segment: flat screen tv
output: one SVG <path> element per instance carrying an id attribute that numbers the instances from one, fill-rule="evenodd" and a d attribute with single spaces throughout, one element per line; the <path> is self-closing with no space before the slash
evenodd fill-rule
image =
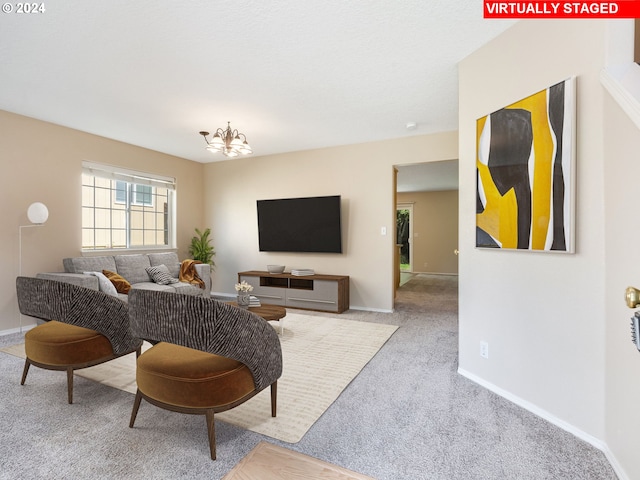
<path id="1" fill-rule="evenodd" d="M 330 196 L 261 200 L 257 200 L 257 211 L 259 242 L 259 250 L 267 252 L 299 252 L 342 253 L 341 230 L 341 196 Z"/>

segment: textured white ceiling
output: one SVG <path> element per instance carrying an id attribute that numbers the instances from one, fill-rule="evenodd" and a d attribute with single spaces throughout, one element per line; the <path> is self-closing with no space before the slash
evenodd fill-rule
<path id="1" fill-rule="evenodd" d="M 46 2 L 44 14 L 0 14 L 0 109 L 10 111 L 200 162 L 227 160 L 206 152 L 200 130 L 212 131 L 228 122 L 247 136 L 255 156 L 363 142 L 457 129 L 457 62 L 514 23 L 482 19 L 482 0 L 324 0 L 281 0 L 273 1 L 191 0 L 187 2 L 168 0 L 105 1 L 67 0 Z M 417 122 L 419 128 L 408 132 L 406 122 Z"/>
<path id="2" fill-rule="evenodd" d="M 421 164 L 401 166 L 398 167 L 397 187 L 397 191 L 401 193 L 406 192 L 435 191 L 454 190 L 458 190 L 459 186 L 458 168 L 459 160 L 448 160 Z"/>

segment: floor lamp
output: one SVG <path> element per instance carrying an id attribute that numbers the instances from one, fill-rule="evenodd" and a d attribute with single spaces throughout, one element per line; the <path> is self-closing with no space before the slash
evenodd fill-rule
<path id="1" fill-rule="evenodd" d="M 19 226 L 19 276 L 22 276 L 22 229 L 30 227 L 41 226 L 48 220 L 48 209 L 43 203 L 35 202 L 30 205 L 27 211 L 27 216 L 31 224 Z M 20 333 L 22 333 L 22 315 L 19 313 L 19 323 Z"/>

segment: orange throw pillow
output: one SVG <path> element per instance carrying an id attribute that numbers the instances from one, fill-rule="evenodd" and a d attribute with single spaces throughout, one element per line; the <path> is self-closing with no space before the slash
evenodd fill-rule
<path id="1" fill-rule="evenodd" d="M 124 294 L 128 294 L 131 288 L 131 284 L 123 277 L 116 273 L 108 270 L 102 270 L 102 273 L 112 282 L 115 287 L 117 292 Z"/>

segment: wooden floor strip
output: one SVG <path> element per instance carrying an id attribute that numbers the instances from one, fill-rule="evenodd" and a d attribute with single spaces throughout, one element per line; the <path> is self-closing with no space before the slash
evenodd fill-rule
<path id="1" fill-rule="evenodd" d="M 294 479 L 345 480 L 375 480 L 371 477 L 362 475 L 312 457 L 265 442 L 261 442 L 242 459 L 222 480 L 271 480 Z"/>

